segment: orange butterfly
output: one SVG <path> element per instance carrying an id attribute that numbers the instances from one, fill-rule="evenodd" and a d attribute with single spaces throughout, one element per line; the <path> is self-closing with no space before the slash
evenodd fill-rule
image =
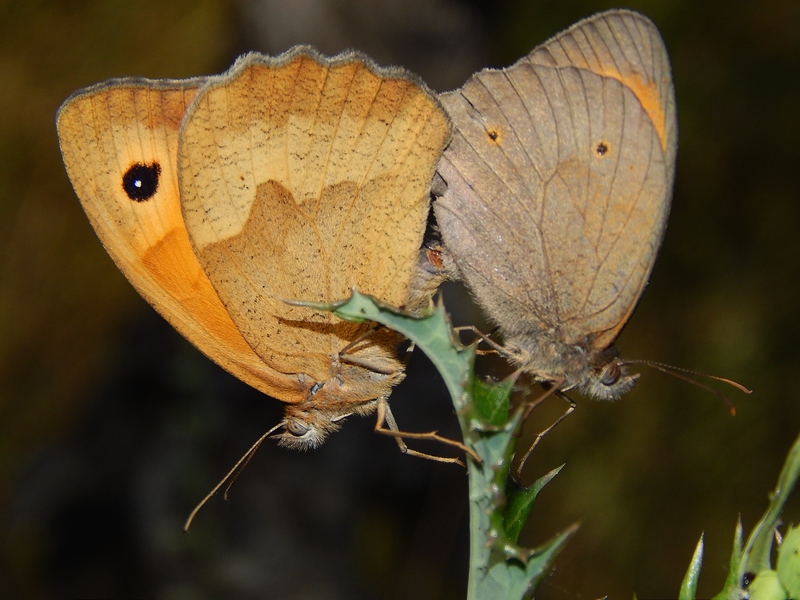
<path id="1" fill-rule="evenodd" d="M 302 449 L 317 446 L 346 416 L 376 411 L 396 430 L 387 402 L 392 387 L 405 377 L 396 353 L 400 335 L 369 323 L 346 323 L 325 312 L 286 304 L 282 299 L 330 302 L 347 297 L 353 287 L 393 305 L 416 309 L 428 303 L 428 295 L 414 284 L 429 205 L 429 186 L 438 159 L 450 136 L 449 120 L 435 97 L 420 80 L 400 69 L 379 69 L 368 57 L 352 52 L 327 59 L 308 47 L 298 47 L 273 59 L 252 53 L 241 57 L 225 75 L 178 81 L 116 79 L 77 92 L 61 106 L 56 122 L 65 167 L 87 214 L 105 248 L 132 284 L 176 329 L 216 363 L 255 388 L 286 403 L 281 444 Z"/>

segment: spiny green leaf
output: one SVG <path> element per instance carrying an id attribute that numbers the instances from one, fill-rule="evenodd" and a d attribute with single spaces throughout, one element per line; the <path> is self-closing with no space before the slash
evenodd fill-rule
<path id="1" fill-rule="evenodd" d="M 498 383 L 488 383 L 475 378 L 472 385 L 472 393 L 477 415 L 483 421 L 491 426 L 502 427 L 509 419 L 510 395 L 517 377 L 510 377 Z"/>
<path id="2" fill-rule="evenodd" d="M 529 515 L 538 494 L 544 487 L 548 483 L 560 472 L 564 465 L 561 465 L 543 476 L 536 481 L 530 486 L 518 489 L 509 493 L 504 518 L 506 533 L 511 541 L 516 543 Z"/>
<path id="3" fill-rule="evenodd" d="M 679 600 L 695 600 L 698 581 L 702 564 L 703 550 L 703 534 L 697 545 L 688 570 L 682 583 L 679 594 Z"/>
<path id="4" fill-rule="evenodd" d="M 776 570 L 781 583 L 788 593 L 791 598 L 800 598 L 800 528 L 791 527 L 784 537 L 779 549 Z"/>
<path id="5" fill-rule="evenodd" d="M 739 569 L 739 577 L 746 572 L 758 573 L 771 568 L 771 555 L 774 531 L 780 521 L 782 510 L 800 475 L 800 437 L 798 437 L 791 448 L 780 474 L 776 488 L 770 496 L 770 502 L 767 510 L 749 537 L 743 553 L 741 565 Z"/>
<path id="6" fill-rule="evenodd" d="M 723 590 L 714 596 L 713 600 L 727 600 L 733 590 L 739 589 L 741 583 L 739 573 L 739 566 L 741 561 L 743 538 L 743 528 L 741 522 L 741 518 L 738 518 L 736 527 L 732 551 L 729 563 L 729 570 Z"/>
<path id="7" fill-rule="evenodd" d="M 496 557 L 487 571 L 478 581 L 475 589 L 476 593 L 468 598 L 486 600 L 504 599 L 511 600 L 520 600 L 531 597 L 536 585 L 552 568 L 553 562 L 568 540 L 577 529 L 577 525 L 573 525 L 539 548 L 531 551 L 526 563 L 515 561 L 506 561 Z"/>

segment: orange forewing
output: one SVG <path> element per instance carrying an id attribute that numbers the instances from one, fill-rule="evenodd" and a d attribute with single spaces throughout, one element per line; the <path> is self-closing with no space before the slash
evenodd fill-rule
<path id="1" fill-rule="evenodd" d="M 114 81 L 81 91 L 66 101 L 58 112 L 57 125 L 62 154 L 67 171 L 83 207 L 105 248 L 135 288 L 162 316 L 206 355 L 242 380 L 263 392 L 290 402 L 300 401 L 305 395 L 293 379 L 266 366 L 252 350 L 233 323 L 192 251 L 181 213 L 177 171 L 178 132 L 186 109 L 196 94 L 202 80 L 166 82 L 132 79 Z M 135 165 L 158 165 L 160 172 L 156 193 L 145 201 L 133 201 L 123 188 L 123 176 Z"/>

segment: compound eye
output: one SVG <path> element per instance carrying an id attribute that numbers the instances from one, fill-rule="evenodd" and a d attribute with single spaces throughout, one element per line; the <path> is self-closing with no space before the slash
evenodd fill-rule
<path id="1" fill-rule="evenodd" d="M 614 362 L 606 366 L 602 374 L 600 381 L 603 385 L 607 386 L 611 386 L 617 383 L 622 376 L 621 369 L 618 363 Z"/>
<path id="2" fill-rule="evenodd" d="M 307 434 L 310 430 L 310 426 L 307 425 L 295 420 L 288 420 L 285 426 L 286 430 L 291 434 L 296 437 L 302 437 Z"/>

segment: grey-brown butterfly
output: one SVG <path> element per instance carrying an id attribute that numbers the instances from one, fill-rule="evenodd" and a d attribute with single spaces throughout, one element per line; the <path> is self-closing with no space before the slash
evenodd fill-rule
<path id="1" fill-rule="evenodd" d="M 445 250 L 444 265 L 451 276 L 463 280 L 504 336 L 504 350 L 513 363 L 558 390 L 578 389 L 597 399 L 614 399 L 631 388 L 638 375 L 629 373 L 613 345 L 646 286 L 666 226 L 672 190 L 677 140 L 676 110 L 670 68 L 665 46 L 654 24 L 644 16 L 627 10 L 613 10 L 585 19 L 541 45 L 509 68 L 477 72 L 462 88 L 439 96 L 454 124 L 455 134 L 437 168 L 446 187 L 434 206 Z"/>

